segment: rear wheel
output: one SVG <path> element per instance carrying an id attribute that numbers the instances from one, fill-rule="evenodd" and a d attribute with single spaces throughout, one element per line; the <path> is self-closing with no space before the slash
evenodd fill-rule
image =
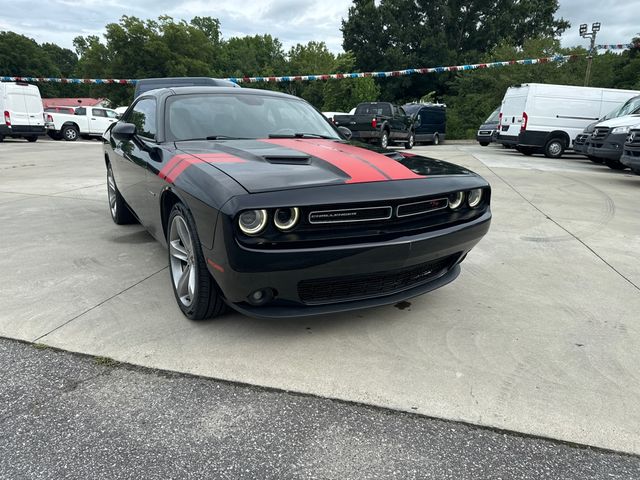
<path id="1" fill-rule="evenodd" d="M 172 209 L 169 217 L 167 238 L 170 274 L 176 300 L 180 309 L 186 317 L 192 320 L 202 320 L 216 316 L 224 312 L 225 306 L 217 286 L 207 269 L 201 246 L 195 226 L 195 222 L 188 209 L 182 203 L 177 203 Z"/>
<path id="2" fill-rule="evenodd" d="M 0 142 L 3 142 L 4 140 L 4 135 L 0 134 Z"/>
<path id="3" fill-rule="evenodd" d="M 387 148 L 389 144 L 389 134 L 385 129 L 382 133 L 382 135 L 380 138 L 380 146 L 383 148 Z"/>
<path id="4" fill-rule="evenodd" d="M 111 165 L 107 165 L 107 181 L 108 197 L 110 212 L 114 223 L 121 225 L 134 223 L 136 220 L 117 188 Z"/>
<path id="5" fill-rule="evenodd" d="M 564 152 L 565 146 L 564 141 L 559 138 L 551 138 L 546 144 L 544 148 L 544 153 L 546 157 L 551 158 L 560 158 Z"/>
<path id="6" fill-rule="evenodd" d="M 26 140 L 31 143 L 36 142 L 38 138 L 38 136 L 34 136 L 36 135 L 32 136 L 29 136 L 25 137 Z"/>
<path id="7" fill-rule="evenodd" d="M 63 138 L 63 136 L 61 132 L 57 131 L 49 131 L 47 134 L 51 139 L 56 140 L 62 140 Z"/>
<path id="8" fill-rule="evenodd" d="M 481 146 L 485 147 L 489 145 L 489 142 L 479 142 Z"/>
<path id="9" fill-rule="evenodd" d="M 608 167 L 614 170 L 623 170 L 627 168 L 627 166 L 623 164 L 618 160 L 610 159 L 605 159 L 604 162 Z"/>
<path id="10" fill-rule="evenodd" d="M 534 154 L 535 153 L 535 149 L 531 147 L 519 146 L 517 146 L 516 149 L 521 153 L 527 156 L 530 156 Z"/>
<path id="11" fill-rule="evenodd" d="M 405 143 L 405 148 L 408 149 L 412 149 L 415 143 L 415 136 L 414 132 L 411 132 L 406 142 Z"/>
<path id="12" fill-rule="evenodd" d="M 432 144 L 435 145 L 439 145 L 440 143 L 439 135 L 436 133 L 433 138 Z"/>
<path id="13" fill-rule="evenodd" d="M 61 132 L 63 137 L 66 141 L 74 141 L 78 139 L 79 133 L 77 129 L 73 126 L 67 125 L 69 126 L 64 126 Z"/>
<path id="14" fill-rule="evenodd" d="M 631 168 L 632 172 L 637 175 L 640 175 L 640 168 Z"/>

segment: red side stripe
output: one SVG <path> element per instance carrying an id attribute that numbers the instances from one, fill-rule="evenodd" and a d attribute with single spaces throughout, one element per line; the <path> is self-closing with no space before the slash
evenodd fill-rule
<path id="1" fill-rule="evenodd" d="M 189 155 L 182 154 L 176 155 L 170 159 L 164 167 L 158 172 L 158 176 L 164 179 L 171 171 L 173 169 L 185 158 L 189 157 Z"/>
<path id="2" fill-rule="evenodd" d="M 169 172 L 165 178 L 169 183 L 174 183 L 175 181 L 182 172 L 191 165 L 201 163 L 205 163 L 204 160 L 192 156 L 188 156 L 181 161 L 174 169 Z"/>
<path id="3" fill-rule="evenodd" d="M 196 156 L 189 154 L 180 154 L 173 156 L 162 169 L 158 173 L 159 177 L 173 183 L 184 170 L 191 165 L 199 163 L 241 163 L 246 161 L 242 159 L 225 153 L 211 153 L 209 154 L 199 154 Z"/>
<path id="4" fill-rule="evenodd" d="M 224 273 L 224 268 L 220 265 L 211 260 L 212 259 L 207 258 L 207 263 L 213 267 L 215 269 L 223 273 Z"/>
<path id="5" fill-rule="evenodd" d="M 382 181 L 388 180 L 388 178 L 370 165 L 353 157 L 333 148 L 333 142 L 326 142 L 326 144 L 322 144 L 315 141 L 296 139 L 264 139 L 262 141 L 309 154 L 329 163 L 345 173 L 350 179 L 345 183 L 356 183 Z"/>
<path id="6" fill-rule="evenodd" d="M 425 178 L 424 176 L 417 174 L 399 162 L 381 154 L 362 148 L 350 145 L 333 142 L 327 140 L 323 141 L 329 143 L 333 149 L 340 151 L 353 156 L 369 163 L 381 171 L 393 180 Z"/>

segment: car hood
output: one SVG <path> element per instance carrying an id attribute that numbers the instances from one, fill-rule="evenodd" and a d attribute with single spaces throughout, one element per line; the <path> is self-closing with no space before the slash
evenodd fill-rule
<path id="1" fill-rule="evenodd" d="M 479 130 L 495 130 L 498 124 L 498 122 L 488 122 L 481 125 L 480 124 Z"/>
<path id="2" fill-rule="evenodd" d="M 595 127 L 606 127 L 611 128 L 621 126 L 634 126 L 640 123 L 640 114 L 635 114 L 631 115 L 628 115 L 615 118 L 602 122 L 598 123 Z"/>
<path id="3" fill-rule="evenodd" d="M 356 142 L 347 142 L 322 139 L 281 139 L 198 141 L 175 142 L 177 149 L 213 166 L 231 177 L 251 193 L 306 187 L 341 184 L 422 179 L 435 176 L 452 175 L 476 175 L 460 166 L 422 156 L 382 149 Z"/>

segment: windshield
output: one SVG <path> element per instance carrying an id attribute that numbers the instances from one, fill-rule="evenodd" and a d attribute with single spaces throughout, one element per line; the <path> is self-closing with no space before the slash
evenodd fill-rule
<path id="1" fill-rule="evenodd" d="M 277 96 L 240 93 L 236 94 L 225 93 L 223 94 L 206 94 L 176 95 L 168 99 L 166 111 L 167 138 L 174 141 L 194 139 L 253 138 L 267 138 L 271 136 L 312 137 L 324 137 L 339 140 L 340 136 L 323 116 L 307 103 L 301 100 Z"/>
<path id="2" fill-rule="evenodd" d="M 406 105 L 403 107 L 406 113 L 410 115 L 413 115 L 418 112 L 421 107 L 421 105 Z"/>
<path id="3" fill-rule="evenodd" d="M 495 109 L 485 121 L 484 123 L 498 123 L 500 110 L 500 106 Z"/>
<path id="4" fill-rule="evenodd" d="M 603 117 L 600 121 L 602 121 L 620 117 L 621 116 L 627 115 L 635 113 L 640 107 L 640 96 L 638 96 L 630 99 L 622 105 L 613 110 Z"/>

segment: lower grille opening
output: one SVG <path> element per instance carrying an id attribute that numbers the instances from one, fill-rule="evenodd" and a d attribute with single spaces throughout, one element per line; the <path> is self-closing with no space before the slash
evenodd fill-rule
<path id="1" fill-rule="evenodd" d="M 318 304 L 363 299 L 396 293 L 428 282 L 445 274 L 455 263 L 461 254 L 456 254 L 406 268 L 383 272 L 317 279 L 305 280 L 298 283 L 298 294 L 302 302 L 309 304 Z"/>

